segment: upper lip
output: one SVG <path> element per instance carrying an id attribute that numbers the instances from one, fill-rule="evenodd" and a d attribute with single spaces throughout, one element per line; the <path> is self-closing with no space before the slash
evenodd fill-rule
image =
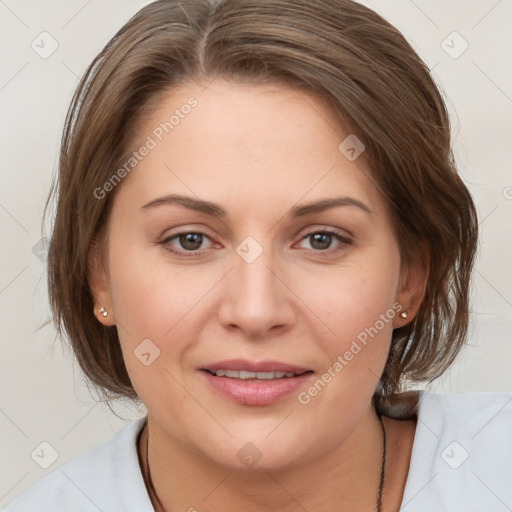
<path id="1" fill-rule="evenodd" d="M 200 368 L 201 369 L 214 371 L 223 369 L 226 370 L 260 372 L 274 372 L 278 371 L 288 373 L 303 373 L 307 371 L 312 371 L 311 369 L 283 362 L 270 360 L 260 362 L 243 359 L 231 359 L 209 364 Z"/>

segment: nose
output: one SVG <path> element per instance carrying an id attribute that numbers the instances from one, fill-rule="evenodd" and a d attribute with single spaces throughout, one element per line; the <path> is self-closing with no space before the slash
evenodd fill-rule
<path id="1" fill-rule="evenodd" d="M 295 321 L 296 314 L 293 305 L 294 296 L 286 277 L 288 273 L 284 271 L 284 264 L 276 265 L 270 249 L 265 249 L 252 263 L 245 260 L 236 253 L 233 254 L 233 268 L 225 277 L 226 282 L 223 287 L 222 303 L 219 310 L 219 320 L 224 327 L 230 330 L 240 329 L 246 338 L 254 340 L 259 339 L 266 339 L 291 327 Z"/>

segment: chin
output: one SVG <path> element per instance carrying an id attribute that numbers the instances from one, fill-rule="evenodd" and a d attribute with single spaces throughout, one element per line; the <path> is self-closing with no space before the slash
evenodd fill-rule
<path id="1" fill-rule="evenodd" d="M 297 439 L 295 443 L 289 436 L 283 436 L 270 440 L 263 435 L 252 437 L 248 435 L 243 435 L 223 442 L 217 440 L 207 447 L 203 447 L 201 451 L 215 463 L 223 466 L 231 471 L 240 472 L 258 472 L 279 471 L 288 469 L 303 463 L 304 443 Z M 215 445 L 214 451 L 210 448 Z"/>

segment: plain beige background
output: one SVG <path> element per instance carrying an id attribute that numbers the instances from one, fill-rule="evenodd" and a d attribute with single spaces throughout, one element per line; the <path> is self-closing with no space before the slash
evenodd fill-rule
<path id="1" fill-rule="evenodd" d="M 145 412 L 119 403 L 114 407 L 119 417 L 91 397 L 71 353 L 54 340 L 53 326 L 37 330 L 49 315 L 45 277 L 44 247 L 41 243 L 41 217 L 52 174 L 56 171 L 59 142 L 66 111 L 77 83 L 89 62 L 131 15 L 148 2 L 131 0 L 55 0 L 40 2 L 33 0 L 0 0 L 1 67 L 0 74 L 1 147 L 0 221 L 2 240 L 0 252 L 0 323 L 2 330 L 0 417 L 0 509 L 38 479 L 115 433 Z M 469 344 L 450 371 L 431 386 L 431 390 L 455 392 L 486 390 L 512 390 L 512 274 L 509 267 L 512 260 L 512 71 L 510 66 L 512 3 L 508 0 L 375 0 L 366 2 L 402 31 L 431 69 L 446 98 L 453 121 L 454 148 L 460 171 L 476 200 L 480 216 L 481 244 L 474 281 L 473 302 L 474 313 Z M 52 446 L 45 451 L 56 458 L 45 470 L 31 456 L 44 442 Z"/>

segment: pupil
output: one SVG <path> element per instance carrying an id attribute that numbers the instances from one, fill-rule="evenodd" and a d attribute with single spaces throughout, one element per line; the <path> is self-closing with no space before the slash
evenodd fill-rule
<path id="1" fill-rule="evenodd" d="M 182 246 L 186 249 L 193 250 L 197 250 L 201 246 L 202 240 L 202 235 L 195 233 L 191 233 L 180 236 L 180 242 Z"/>
<path id="2" fill-rule="evenodd" d="M 329 247 L 331 240 L 332 235 L 328 234 L 317 233 L 317 234 L 312 235 L 314 242 L 316 242 L 312 244 L 313 248 L 318 249 L 324 249 Z M 320 247 L 315 247 L 315 243 L 320 241 Z"/>

